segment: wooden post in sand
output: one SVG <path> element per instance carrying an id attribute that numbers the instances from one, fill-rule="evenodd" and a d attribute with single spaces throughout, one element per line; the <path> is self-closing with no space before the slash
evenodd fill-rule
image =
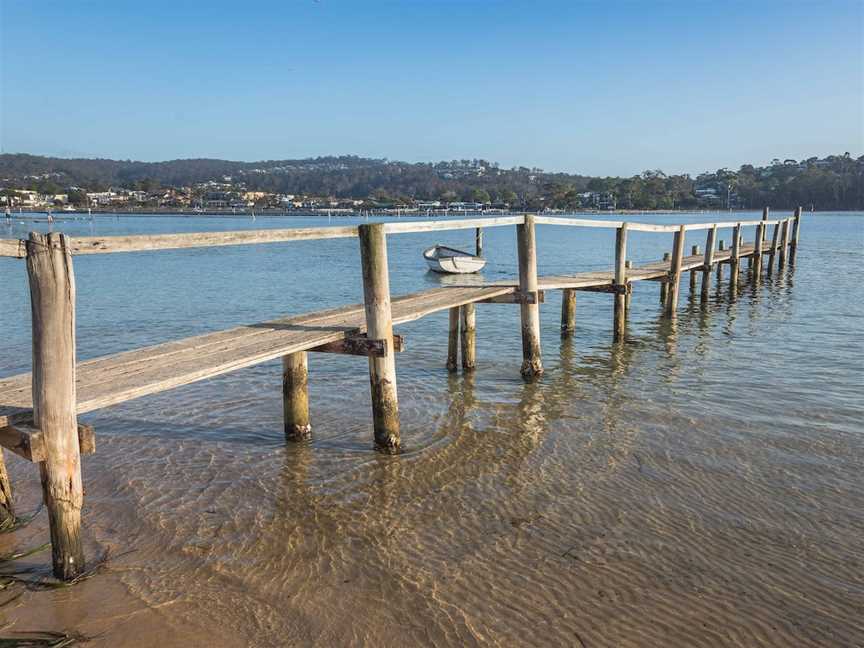
<path id="1" fill-rule="evenodd" d="M 535 226 L 535 216 L 527 213 L 524 217 L 524 223 L 517 225 L 517 247 L 519 266 L 519 285 L 521 296 L 526 297 L 530 295 L 535 299 L 524 299 L 520 304 L 523 361 L 521 371 L 523 378 L 529 380 L 543 373 L 541 356 L 539 307 Z"/>
<path id="2" fill-rule="evenodd" d="M 667 302 L 668 298 L 668 280 L 664 280 L 660 282 L 660 302 L 664 307 Z M 669 252 L 665 252 L 663 256 L 663 261 L 671 261 L 671 255 Z"/>
<path id="3" fill-rule="evenodd" d="M 685 227 L 683 224 L 674 235 L 674 240 L 670 273 L 669 297 L 666 306 L 666 311 L 667 315 L 672 316 L 676 314 L 680 289 L 681 271 L 685 238 Z"/>
<path id="4" fill-rule="evenodd" d="M 712 264 L 714 263 L 714 251 L 717 232 L 717 226 L 715 225 L 707 232 L 704 261 L 703 266 L 700 302 L 707 302 L 710 289 Z"/>
<path id="5" fill-rule="evenodd" d="M 447 363 L 446 364 L 447 369 L 450 373 L 457 371 L 458 361 L 459 331 L 460 313 L 461 309 L 457 306 L 449 309 L 448 347 Z"/>
<path id="6" fill-rule="evenodd" d="M 462 366 L 463 370 L 471 371 L 475 369 L 476 365 L 476 317 L 475 306 L 472 302 L 461 306 L 461 344 Z"/>
<path id="7" fill-rule="evenodd" d="M 790 244 L 789 259 L 790 265 L 794 264 L 797 251 L 800 229 L 800 225 L 802 208 L 800 206 L 795 208 L 792 233 Z"/>
<path id="8" fill-rule="evenodd" d="M 562 337 L 570 337 L 575 331 L 576 305 L 576 291 L 573 289 L 563 289 L 562 294 L 561 332 Z"/>
<path id="9" fill-rule="evenodd" d="M 697 277 L 698 269 L 694 269 L 690 271 L 690 277 L 689 286 L 691 294 L 696 292 L 697 284 Z M 696 256 L 700 255 L 700 245 L 693 245 L 691 248 L 691 255 Z"/>
<path id="10" fill-rule="evenodd" d="M 628 288 L 626 276 L 627 223 L 625 221 L 616 231 L 615 263 L 614 270 L 614 286 L 616 290 L 614 297 L 613 336 L 613 341 L 621 341 L 625 338 L 626 322 L 626 292 Z"/>
<path id="11" fill-rule="evenodd" d="M 33 362 L 32 389 L 34 425 L 43 435 L 46 458 L 40 465 L 43 499 L 48 512 L 52 550 L 53 573 L 58 579 L 71 580 L 83 573 L 85 562 L 80 533 L 83 493 L 76 407 L 75 288 L 71 254 L 65 236 L 59 233 L 42 234 L 33 232 L 26 243 L 28 271 L 31 297 Z"/>
<path id="12" fill-rule="evenodd" d="M 375 442 L 379 448 L 388 451 L 395 451 L 400 446 L 400 431 L 390 293 L 385 228 L 384 223 L 360 224 L 358 230 L 360 244 L 367 333 L 368 339 L 384 341 L 385 348 L 383 356 L 369 356 L 369 366 Z"/>
<path id="13" fill-rule="evenodd" d="M 309 439 L 311 435 L 311 428 L 308 401 L 308 360 L 306 351 L 301 351 L 283 356 L 282 360 L 283 370 L 283 408 L 284 430 L 287 441 L 300 441 Z"/>
<path id="14" fill-rule="evenodd" d="M 738 280 L 739 276 L 740 258 L 741 238 L 740 234 L 741 228 L 741 224 L 736 224 L 733 230 L 733 238 L 732 251 L 730 261 L 730 289 L 734 291 L 737 287 Z"/>

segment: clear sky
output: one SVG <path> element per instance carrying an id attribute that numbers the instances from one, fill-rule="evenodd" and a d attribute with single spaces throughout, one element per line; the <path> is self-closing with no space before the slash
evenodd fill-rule
<path id="1" fill-rule="evenodd" d="M 691 173 L 779 159 L 864 151 L 864 1 L 805 2 L 500 2 L 419 0 L 398 2 L 316 0 L 171 2 L 0 0 L 0 146 L 4 152 L 150 160 L 201 156 L 253 161 L 346 153 L 411 161 L 472 158 L 595 175 L 630 175 L 649 168 Z"/>

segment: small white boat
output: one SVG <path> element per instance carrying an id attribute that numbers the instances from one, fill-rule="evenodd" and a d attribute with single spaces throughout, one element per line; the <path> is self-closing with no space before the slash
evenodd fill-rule
<path id="1" fill-rule="evenodd" d="M 431 271 L 447 274 L 466 274 L 478 272 L 484 268 L 487 259 L 459 250 L 439 245 L 435 245 L 422 253 Z"/>

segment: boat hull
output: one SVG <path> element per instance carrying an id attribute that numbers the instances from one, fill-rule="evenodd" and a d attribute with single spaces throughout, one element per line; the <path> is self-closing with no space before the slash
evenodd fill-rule
<path id="1" fill-rule="evenodd" d="M 427 263 L 429 269 L 435 272 L 445 274 L 470 274 L 478 272 L 483 269 L 486 263 L 485 259 L 481 257 L 465 254 L 441 254 L 442 249 L 437 246 L 425 251 L 423 256 Z"/>

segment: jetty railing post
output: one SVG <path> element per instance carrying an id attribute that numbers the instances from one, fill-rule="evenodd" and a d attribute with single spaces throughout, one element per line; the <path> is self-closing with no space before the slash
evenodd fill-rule
<path id="1" fill-rule="evenodd" d="M 0 449 L 0 528 L 7 528 L 14 522 L 15 516 L 11 485 L 8 474 L 2 449 Z"/>
<path id="2" fill-rule="evenodd" d="M 681 271 L 683 260 L 683 253 L 685 238 L 685 227 L 683 224 L 674 235 L 674 242 L 671 263 L 670 276 L 669 295 L 666 307 L 666 314 L 673 317 L 677 311 L 680 288 Z"/>
<path id="3" fill-rule="evenodd" d="M 384 341 L 385 351 L 383 356 L 369 356 L 369 368 L 375 442 L 379 448 L 390 451 L 398 449 L 400 442 L 400 432 L 390 292 L 385 227 L 382 222 L 358 225 L 361 256 L 367 338 Z"/>
<path id="4" fill-rule="evenodd" d="M 739 275 L 740 259 L 741 237 L 741 225 L 737 223 L 733 230 L 733 239 L 731 256 L 730 261 L 730 289 L 734 290 L 737 286 Z"/>
<path id="5" fill-rule="evenodd" d="M 627 290 L 625 296 L 625 313 L 629 313 L 631 305 L 632 297 L 632 284 L 626 284 Z M 631 260 L 627 260 L 625 263 L 625 270 L 629 270 L 633 268 L 633 264 Z"/>
<path id="6" fill-rule="evenodd" d="M 700 301 L 705 303 L 708 299 L 711 279 L 712 264 L 714 263 L 714 250 L 716 242 L 717 228 L 717 224 L 710 228 L 707 234 L 703 269 Z"/>
<path id="7" fill-rule="evenodd" d="M 790 219 L 787 218 L 782 221 L 781 240 L 778 269 L 783 269 L 786 265 L 789 242 Z"/>
<path id="8" fill-rule="evenodd" d="M 660 302 L 665 308 L 668 298 L 668 285 L 669 287 L 668 277 L 660 282 Z M 663 261 L 671 261 L 671 253 L 665 252 L 663 255 Z"/>
<path id="9" fill-rule="evenodd" d="M 75 285 L 71 253 L 64 235 L 59 233 L 42 234 L 33 232 L 26 243 L 31 302 L 33 363 L 32 390 L 34 425 L 43 435 L 47 459 L 39 464 L 43 496 L 48 513 L 52 550 L 53 573 L 58 579 L 71 580 L 83 573 L 85 562 L 80 533 L 83 492 L 76 406 Z"/>
<path id="10" fill-rule="evenodd" d="M 769 255 L 768 268 L 769 275 L 773 270 L 778 245 L 781 226 L 781 221 L 778 221 L 774 227 Z"/>
<path id="11" fill-rule="evenodd" d="M 769 214 L 770 210 L 767 206 L 763 208 L 762 219 L 763 221 L 767 221 L 769 218 Z M 767 225 L 763 225 L 762 234 L 762 240 L 764 243 L 767 239 Z"/>
<path id="12" fill-rule="evenodd" d="M 765 227 L 764 223 L 759 223 L 757 226 L 754 244 L 753 266 L 753 273 L 754 279 L 758 281 L 761 277 L 763 246 L 764 235 L 766 227 Z"/>
<path id="13" fill-rule="evenodd" d="M 531 214 L 525 214 L 523 223 L 517 225 L 517 248 L 519 267 L 519 284 L 520 292 L 524 297 L 533 296 L 531 300 L 525 299 L 520 304 L 523 361 L 521 371 L 523 378 L 531 379 L 542 374 L 543 370 L 541 357 L 539 303 L 535 225 L 535 217 Z"/>
<path id="14" fill-rule="evenodd" d="M 447 369 L 450 373 L 457 371 L 458 361 L 459 329 L 461 308 L 457 306 L 449 309 L 448 347 L 447 363 L 446 364 Z"/>
<path id="15" fill-rule="evenodd" d="M 572 289 L 563 289 L 562 294 L 561 332 L 562 337 L 570 337 L 575 331 L 576 305 L 576 290 Z"/>
<path id="16" fill-rule="evenodd" d="M 794 215 L 792 236 L 791 238 L 789 256 L 789 263 L 794 264 L 797 251 L 800 229 L 800 224 L 802 208 L 800 206 L 795 209 Z"/>
<path id="17" fill-rule="evenodd" d="M 697 276 L 698 270 L 694 269 L 690 271 L 690 276 L 689 287 L 691 293 L 695 293 L 697 286 Z M 691 255 L 696 256 L 700 255 L 700 245 L 693 245 L 691 248 Z"/>
<path id="18" fill-rule="evenodd" d="M 287 441 L 300 441 L 309 439 L 311 435 L 311 427 L 308 400 L 308 357 L 305 351 L 284 355 L 282 359 L 283 371 L 283 408 L 284 430 Z"/>
<path id="19" fill-rule="evenodd" d="M 475 369 L 476 365 L 476 317 L 475 306 L 472 302 L 461 307 L 461 346 L 462 364 L 463 370 L 471 371 Z"/>
<path id="20" fill-rule="evenodd" d="M 483 253 L 483 230 L 481 227 L 477 227 L 475 231 L 475 238 L 476 256 L 480 257 Z"/>
<path id="21" fill-rule="evenodd" d="M 616 291 L 614 297 L 613 336 L 613 341 L 620 341 L 624 339 L 626 327 L 626 292 L 628 288 L 626 277 L 627 224 L 625 221 L 616 231 L 615 263 L 614 274 L 614 286 Z"/>

